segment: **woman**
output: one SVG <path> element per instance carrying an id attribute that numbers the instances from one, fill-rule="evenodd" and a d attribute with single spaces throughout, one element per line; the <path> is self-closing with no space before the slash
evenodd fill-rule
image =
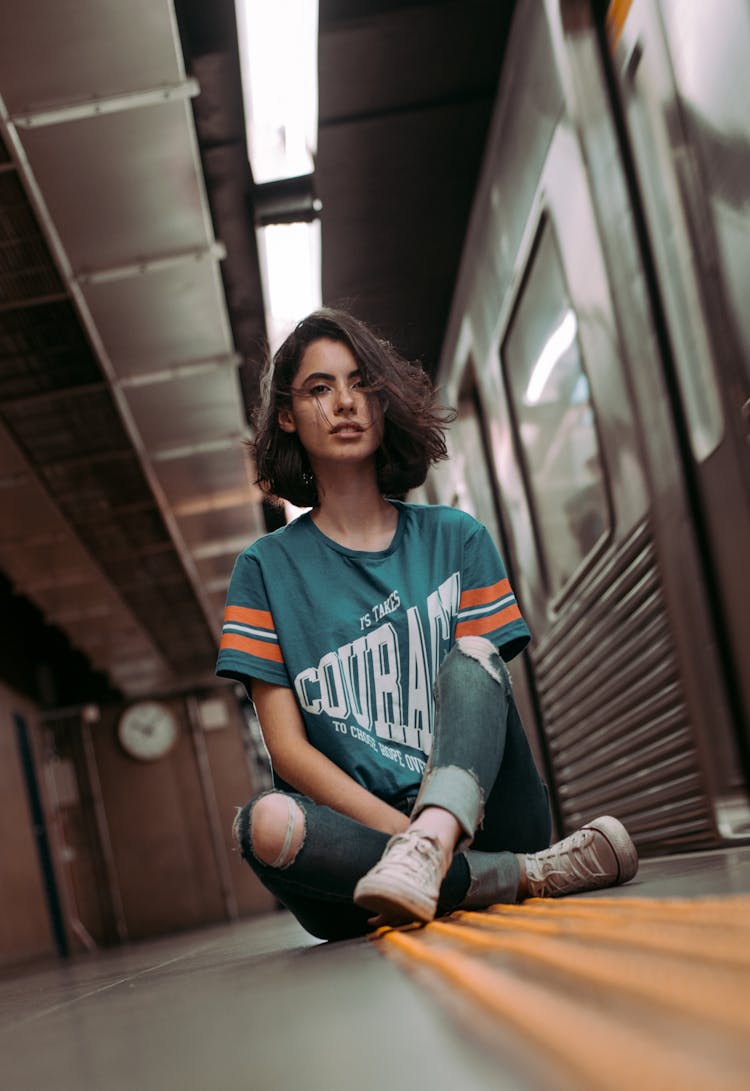
<path id="1" fill-rule="evenodd" d="M 614 818 L 601 818 L 551 848 L 548 793 L 537 771 L 516 709 L 505 662 L 522 651 L 530 636 L 489 533 L 474 518 L 451 508 L 408 504 L 392 498 L 422 484 L 430 465 L 446 456 L 444 429 L 450 415 L 435 407 L 428 377 L 347 313 L 324 309 L 299 322 L 264 375 L 255 449 L 259 485 L 265 492 L 312 510 L 250 546 L 238 559 L 232 576 L 217 672 L 246 684 L 257 711 L 274 772 L 274 789 L 249 802 L 238 814 L 234 830 L 244 857 L 264 883 L 312 934 L 329 940 L 363 934 L 377 922 L 427 921 L 454 908 L 564 894 L 626 881 L 637 871 L 636 852 L 624 828 Z"/>

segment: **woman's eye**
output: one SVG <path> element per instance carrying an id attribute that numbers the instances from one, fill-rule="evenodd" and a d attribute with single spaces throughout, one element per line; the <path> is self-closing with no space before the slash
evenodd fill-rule
<path id="1" fill-rule="evenodd" d="M 324 384 L 317 384 L 309 389 L 310 394 L 317 397 L 325 393 L 329 390 L 328 386 Z"/>

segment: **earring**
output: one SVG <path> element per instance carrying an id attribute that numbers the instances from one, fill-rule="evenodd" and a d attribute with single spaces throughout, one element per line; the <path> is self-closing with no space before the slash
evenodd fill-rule
<path id="1" fill-rule="evenodd" d="M 314 475 L 309 471 L 303 471 L 302 476 L 302 481 L 306 486 L 310 486 L 314 484 Z"/>

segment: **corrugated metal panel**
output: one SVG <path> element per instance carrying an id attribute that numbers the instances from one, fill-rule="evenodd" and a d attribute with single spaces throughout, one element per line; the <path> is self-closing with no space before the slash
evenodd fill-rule
<path id="1" fill-rule="evenodd" d="M 532 655 L 557 796 L 565 830 L 572 830 L 598 813 L 610 812 L 624 820 L 641 850 L 718 845 L 710 803 L 682 689 L 661 587 L 650 526 L 644 521 L 617 552 L 596 569 L 579 591 L 571 608 L 564 611 Z"/>

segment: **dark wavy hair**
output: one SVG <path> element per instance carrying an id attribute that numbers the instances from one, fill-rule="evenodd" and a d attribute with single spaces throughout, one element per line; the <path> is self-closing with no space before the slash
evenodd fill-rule
<path id="1" fill-rule="evenodd" d="M 306 349 L 316 340 L 329 339 L 345 344 L 356 359 L 364 386 L 380 405 L 384 422 L 383 440 L 376 454 L 377 482 L 383 496 L 399 496 L 422 484 L 431 465 L 447 457 L 444 433 L 447 424 L 456 417 L 452 410 L 436 405 L 433 386 L 421 366 L 402 357 L 389 342 L 378 337 L 366 324 L 341 310 L 321 308 L 299 322 L 264 368 L 260 386 L 261 398 L 255 417 L 256 437 L 250 444 L 257 470 L 257 483 L 265 494 L 288 501 L 299 507 L 317 506 L 319 499 L 317 486 L 307 455 L 296 434 L 283 431 L 278 424 L 279 410 L 291 406 L 294 380 Z"/>

